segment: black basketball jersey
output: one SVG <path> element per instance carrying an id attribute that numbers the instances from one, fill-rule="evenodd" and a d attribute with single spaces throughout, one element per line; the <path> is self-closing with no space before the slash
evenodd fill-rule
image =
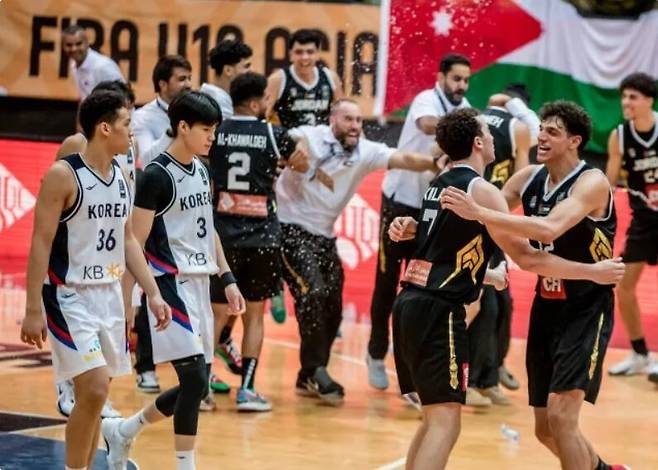
<path id="1" fill-rule="evenodd" d="M 333 102 L 335 85 L 328 68 L 321 66 L 316 66 L 316 73 L 317 79 L 313 85 L 308 85 L 300 80 L 296 75 L 292 65 L 283 69 L 284 77 L 283 90 L 274 108 L 283 127 L 292 128 L 304 125 L 328 124 L 331 103 Z"/>
<path id="2" fill-rule="evenodd" d="M 434 292 L 449 302 L 466 304 L 476 300 L 483 282 L 488 262 L 495 246 L 484 225 L 478 222 L 462 219 L 451 211 L 443 210 L 440 205 L 440 194 L 446 187 L 453 186 L 469 193 L 471 185 L 481 177 L 471 166 L 457 165 L 450 170 L 441 174 L 432 181 L 423 198 L 421 210 L 421 218 L 418 224 L 416 237 L 417 247 L 413 259 L 431 263 L 425 287 L 415 282 L 409 283 L 403 281 L 403 285 L 413 285 L 422 289 Z"/>
<path id="3" fill-rule="evenodd" d="M 549 245 L 544 245 L 536 241 L 530 241 L 533 246 L 568 260 L 584 263 L 592 263 L 611 258 L 613 254 L 613 244 L 616 231 L 616 215 L 612 195 L 610 192 L 608 211 L 605 217 L 598 219 L 587 216 Z M 548 191 L 549 172 L 544 165 L 539 166 L 530 178 L 522 192 L 522 205 L 526 216 L 545 217 L 561 201 L 569 197 L 572 188 L 582 173 L 593 168 L 582 161 L 579 165 L 555 187 Z M 537 294 L 544 298 L 565 300 L 571 297 L 582 296 L 601 289 L 609 289 L 613 286 L 601 286 L 591 281 L 554 279 L 539 276 L 536 288 Z"/>
<path id="4" fill-rule="evenodd" d="M 514 128 L 515 118 L 508 112 L 501 108 L 494 107 L 485 109 L 482 113 L 482 116 L 487 123 L 490 131 L 494 139 L 495 155 L 495 160 L 486 167 L 484 178 L 501 189 L 514 172 L 515 155 L 514 138 Z"/>
<path id="5" fill-rule="evenodd" d="M 209 153 L 210 168 L 214 184 L 214 194 L 213 198 L 215 227 L 224 245 L 238 247 L 264 247 L 281 246 L 281 229 L 277 218 L 274 185 L 278 159 L 287 159 L 296 146 L 284 128 L 251 117 L 235 116 L 218 126 L 216 139 Z"/>
<path id="6" fill-rule="evenodd" d="M 658 215 L 658 113 L 654 113 L 654 126 L 652 130 L 646 133 L 639 133 L 635 130 L 632 121 L 626 121 L 618 127 L 618 135 L 622 157 L 622 177 L 629 192 L 631 209 L 636 213 L 644 213 L 654 217 Z"/>

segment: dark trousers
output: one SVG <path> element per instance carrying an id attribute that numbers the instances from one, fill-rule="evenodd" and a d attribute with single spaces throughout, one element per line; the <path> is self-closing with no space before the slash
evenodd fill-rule
<path id="1" fill-rule="evenodd" d="M 468 327 L 469 353 L 469 386 L 477 388 L 488 388 L 498 384 L 498 341 L 496 329 L 499 312 L 495 289 L 491 286 L 484 286 L 480 302 L 480 309 L 479 313 Z"/>
<path id="2" fill-rule="evenodd" d="M 137 374 L 155 370 L 155 365 L 153 361 L 153 355 L 151 337 L 146 304 L 146 298 L 143 294 L 141 304 L 135 318 L 134 331 L 137 335 L 137 342 L 135 354 L 136 360 L 134 367 Z"/>
<path id="3" fill-rule="evenodd" d="M 397 243 L 392 241 L 388 236 L 388 228 L 394 217 L 410 216 L 418 219 L 419 210 L 402 204 L 396 203 L 382 194 L 382 200 L 380 214 L 380 229 L 379 248 L 374 289 L 371 302 L 371 328 L 368 349 L 370 356 L 375 359 L 383 359 L 388 351 L 389 343 L 389 324 L 392 306 L 397 294 L 402 260 L 408 261 L 412 256 L 416 246 L 415 241 L 409 241 Z"/>
<path id="4" fill-rule="evenodd" d="M 498 367 L 502 366 L 509 351 L 511 334 L 511 324 L 513 304 L 513 300 L 511 296 L 509 287 L 501 291 L 496 291 L 496 299 L 498 304 L 497 335 L 497 339 L 498 345 L 497 349 L 498 355 Z"/>
<path id="5" fill-rule="evenodd" d="M 301 372 L 300 378 L 310 377 L 317 367 L 328 365 L 332 345 L 335 338 L 342 319 L 342 295 L 344 276 L 342 265 L 338 253 L 335 239 L 311 234 L 299 226 L 291 224 L 282 224 L 284 238 L 282 247 L 283 273 L 294 299 L 295 311 L 301 340 L 300 351 Z"/>

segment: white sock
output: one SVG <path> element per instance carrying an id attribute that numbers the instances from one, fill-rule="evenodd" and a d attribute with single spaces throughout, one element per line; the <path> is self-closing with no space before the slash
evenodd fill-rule
<path id="1" fill-rule="evenodd" d="M 194 450 L 190 450 L 186 451 L 176 451 L 176 470 L 196 470 L 195 463 L 195 454 Z"/>
<path id="2" fill-rule="evenodd" d="M 132 439 L 148 424 L 149 424 L 144 415 L 144 411 L 140 410 L 139 412 L 132 416 L 127 418 L 119 424 L 119 431 L 122 436 L 126 438 Z"/>

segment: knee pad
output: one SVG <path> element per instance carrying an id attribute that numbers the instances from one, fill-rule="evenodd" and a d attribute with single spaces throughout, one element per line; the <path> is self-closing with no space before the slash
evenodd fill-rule
<path id="1" fill-rule="evenodd" d="M 175 434 L 182 435 L 196 435 L 197 430 L 199 407 L 200 402 L 208 393 L 209 388 L 208 379 L 208 368 L 202 355 L 192 357 L 179 360 L 174 362 L 174 366 L 179 379 L 179 391 L 174 410 L 174 426 Z"/>

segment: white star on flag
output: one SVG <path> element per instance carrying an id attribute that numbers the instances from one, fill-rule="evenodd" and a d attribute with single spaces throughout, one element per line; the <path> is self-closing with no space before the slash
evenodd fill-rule
<path id="1" fill-rule="evenodd" d="M 433 20 L 430 24 L 434 29 L 436 35 L 443 36 L 449 36 L 451 28 L 453 27 L 452 18 L 453 15 L 444 9 L 442 9 L 437 12 L 432 12 Z"/>

